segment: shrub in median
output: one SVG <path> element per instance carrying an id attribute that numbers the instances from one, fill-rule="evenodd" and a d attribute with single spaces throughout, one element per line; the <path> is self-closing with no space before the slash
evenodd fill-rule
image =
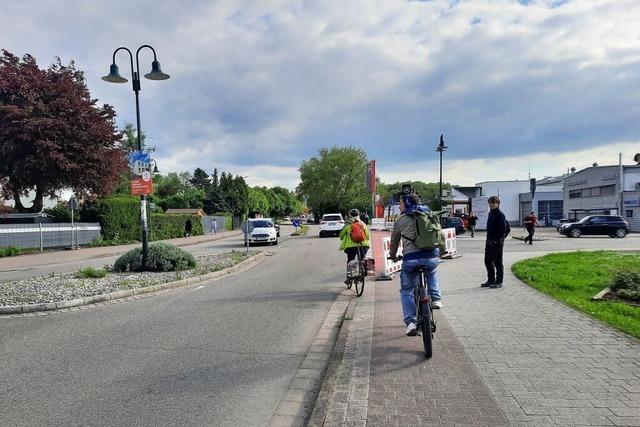
<path id="1" fill-rule="evenodd" d="M 145 269 L 149 271 L 181 271 L 196 267 L 196 260 L 191 254 L 173 245 L 162 243 L 156 243 L 149 246 L 148 253 L 148 257 Z M 136 248 L 119 257 L 114 264 L 113 270 L 117 272 L 134 271 L 140 271 L 142 268 L 142 248 Z"/>
<path id="2" fill-rule="evenodd" d="M 640 270 L 636 271 L 632 270 L 620 270 L 615 273 L 610 289 L 616 292 L 617 296 L 623 299 L 632 301 L 640 304 Z"/>

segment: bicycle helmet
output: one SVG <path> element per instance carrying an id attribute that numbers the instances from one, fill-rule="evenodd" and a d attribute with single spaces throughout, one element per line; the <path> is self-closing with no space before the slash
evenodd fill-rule
<path id="1" fill-rule="evenodd" d="M 354 208 L 349 211 L 349 216 L 353 218 L 356 218 L 360 216 L 360 214 L 359 210 Z"/>

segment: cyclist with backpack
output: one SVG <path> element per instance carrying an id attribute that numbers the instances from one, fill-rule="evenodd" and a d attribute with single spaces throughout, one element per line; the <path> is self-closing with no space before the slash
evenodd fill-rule
<path id="1" fill-rule="evenodd" d="M 407 327 L 405 335 L 416 336 L 417 330 L 416 305 L 414 299 L 414 289 L 419 283 L 418 268 L 423 266 L 426 270 L 425 277 L 433 308 L 438 309 L 443 307 L 438 275 L 436 271 L 439 263 L 440 250 L 444 250 L 444 235 L 437 216 L 426 212 L 425 208 L 420 204 L 420 200 L 416 194 L 404 194 L 400 201 L 400 210 L 401 214 L 395 222 L 391 237 L 390 248 L 390 257 L 395 259 L 401 238 L 403 246 L 403 261 L 400 277 L 401 287 L 400 291 L 403 310 L 404 321 Z"/>
<path id="2" fill-rule="evenodd" d="M 360 218 L 360 213 L 358 209 L 351 209 L 349 212 L 349 217 L 345 226 L 341 231 L 339 235 L 341 242 L 339 249 L 340 250 L 345 252 L 347 256 L 347 265 L 357 257 L 359 251 L 362 258 L 364 258 L 370 246 L 370 233 L 365 223 Z M 349 284 L 350 278 L 345 279 L 345 284 Z"/>

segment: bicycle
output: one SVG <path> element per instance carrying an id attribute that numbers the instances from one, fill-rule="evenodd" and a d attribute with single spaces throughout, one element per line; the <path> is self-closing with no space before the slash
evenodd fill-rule
<path id="1" fill-rule="evenodd" d="M 365 278 L 367 274 L 367 270 L 366 263 L 362 249 L 362 245 L 358 244 L 357 259 L 357 268 L 349 268 L 349 264 L 352 264 L 353 260 L 347 265 L 347 276 L 348 278 L 347 289 L 351 289 L 354 284 L 357 297 L 359 297 L 363 294 L 365 281 Z"/>
<path id="2" fill-rule="evenodd" d="M 414 300 L 416 305 L 417 325 L 418 335 L 422 336 L 423 344 L 426 358 L 429 359 L 432 357 L 433 347 L 433 340 L 437 327 L 437 323 L 434 316 L 433 308 L 431 304 L 431 299 L 428 292 L 425 277 L 425 267 L 421 266 L 416 269 L 419 274 L 419 285 L 414 288 Z M 403 256 L 399 255 L 395 260 L 402 260 Z"/>

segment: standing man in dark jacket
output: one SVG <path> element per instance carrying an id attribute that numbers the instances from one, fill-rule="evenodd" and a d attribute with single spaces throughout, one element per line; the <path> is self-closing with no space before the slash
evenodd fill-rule
<path id="1" fill-rule="evenodd" d="M 487 221 L 487 228 L 484 263 L 487 270 L 487 281 L 481 284 L 482 287 L 498 288 L 502 288 L 504 271 L 503 262 L 503 251 L 504 241 L 510 230 L 505 215 L 499 210 L 500 200 L 497 196 L 491 196 L 488 200 L 490 210 Z"/>

